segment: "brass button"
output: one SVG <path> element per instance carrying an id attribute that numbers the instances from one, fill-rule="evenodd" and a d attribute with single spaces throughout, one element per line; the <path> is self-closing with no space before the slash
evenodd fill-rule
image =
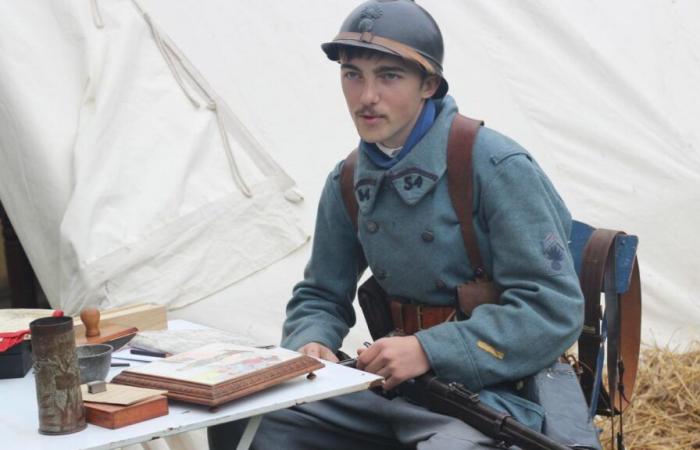
<path id="1" fill-rule="evenodd" d="M 368 232 L 371 233 L 376 233 L 379 229 L 379 225 L 377 222 L 373 221 L 367 221 L 366 226 Z"/>
<path id="2" fill-rule="evenodd" d="M 429 243 L 434 241 L 434 235 L 432 231 L 426 230 L 421 233 L 421 237 L 424 242 Z"/>

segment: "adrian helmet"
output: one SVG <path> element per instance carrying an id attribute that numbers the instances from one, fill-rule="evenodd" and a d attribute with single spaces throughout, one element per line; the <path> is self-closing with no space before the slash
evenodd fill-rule
<path id="1" fill-rule="evenodd" d="M 416 63 L 429 74 L 438 76 L 442 79 L 440 85 L 433 97 L 438 98 L 444 97 L 448 90 L 448 84 L 444 77 L 442 68 L 444 49 L 442 34 L 436 22 L 428 12 L 411 0 L 370 0 L 356 7 L 344 21 L 337 36 L 330 42 L 322 44 L 322 48 L 330 60 L 338 61 L 340 47 L 345 46 L 362 47 L 397 56 Z"/>

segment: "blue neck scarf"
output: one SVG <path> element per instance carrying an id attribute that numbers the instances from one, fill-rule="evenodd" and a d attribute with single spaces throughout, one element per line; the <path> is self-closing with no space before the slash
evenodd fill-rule
<path id="1" fill-rule="evenodd" d="M 435 103 L 432 99 L 428 99 L 425 103 L 420 115 L 400 152 L 393 158 L 387 155 L 378 148 L 376 144 L 362 141 L 362 147 L 369 158 L 375 165 L 383 169 L 389 169 L 405 157 L 427 132 L 432 126 L 436 117 L 436 108 Z"/>

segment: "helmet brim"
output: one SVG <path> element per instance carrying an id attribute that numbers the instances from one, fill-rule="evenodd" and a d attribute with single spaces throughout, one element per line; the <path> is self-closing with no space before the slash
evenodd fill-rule
<path id="1" fill-rule="evenodd" d="M 328 58 L 333 61 L 339 61 L 340 55 L 340 46 L 346 46 L 371 49 L 372 50 L 406 59 L 405 57 L 398 52 L 388 47 L 376 43 L 360 41 L 352 39 L 337 39 L 333 41 L 324 43 L 320 46 Z M 441 67 L 437 74 L 441 78 L 440 85 L 432 98 L 442 98 L 447 94 L 449 87 L 448 83 L 441 73 Z M 435 72 L 437 68 L 433 67 L 429 69 L 425 68 L 431 72 Z M 414 63 L 417 61 L 409 60 Z"/>

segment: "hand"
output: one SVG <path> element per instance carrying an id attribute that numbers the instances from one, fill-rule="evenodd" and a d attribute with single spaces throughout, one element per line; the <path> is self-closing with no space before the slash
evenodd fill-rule
<path id="1" fill-rule="evenodd" d="M 323 359 L 335 363 L 339 361 L 334 352 L 325 346 L 321 344 L 315 342 L 311 342 L 303 346 L 297 350 L 300 353 L 317 358 Z"/>
<path id="2" fill-rule="evenodd" d="M 381 338 L 368 348 L 358 348 L 358 357 L 357 368 L 385 377 L 384 390 L 391 390 L 402 382 L 426 373 L 430 368 L 430 363 L 418 339 L 414 336 Z"/>

